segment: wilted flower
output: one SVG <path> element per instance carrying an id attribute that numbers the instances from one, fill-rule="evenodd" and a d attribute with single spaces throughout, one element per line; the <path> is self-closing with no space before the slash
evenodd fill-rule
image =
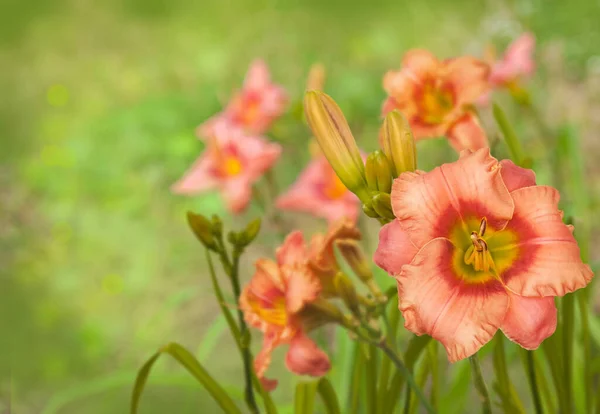
<path id="1" fill-rule="evenodd" d="M 535 69 L 535 62 L 533 58 L 535 47 L 535 36 L 531 33 L 524 33 L 510 44 L 505 53 L 502 59 L 495 61 L 492 56 L 492 69 L 489 78 L 489 82 L 493 88 L 507 88 L 515 97 L 520 98 L 524 96 L 524 91 L 520 88 L 520 83 L 523 79 L 532 75 Z M 480 99 L 479 103 L 486 104 L 489 102 L 489 93 L 485 93 Z"/>
<path id="2" fill-rule="evenodd" d="M 285 210 L 304 212 L 327 219 L 330 224 L 341 217 L 345 217 L 355 222 L 358 217 L 360 205 L 358 198 L 346 188 L 323 155 L 312 160 L 289 190 L 278 197 L 275 205 L 279 208 Z"/>
<path id="3" fill-rule="evenodd" d="M 392 204 L 397 219 L 382 228 L 374 261 L 397 279 L 400 308 L 403 314 L 406 328 L 418 335 L 427 334 L 440 341 L 446 349 L 451 362 L 473 355 L 501 329 L 508 338 L 527 349 L 534 349 L 555 331 L 557 320 L 554 298 L 585 287 L 593 276 L 591 269 L 581 261 L 579 248 L 572 234 L 573 228 L 564 224 L 558 207 L 559 193 L 551 187 L 536 185 L 534 172 L 516 166 L 511 160 L 499 162 L 489 155 L 489 148 L 472 153 L 464 151 L 457 162 L 443 165 L 429 172 L 404 173 L 393 183 Z"/>
<path id="4" fill-rule="evenodd" d="M 207 147 L 205 151 L 197 160 L 189 171 L 172 188 L 175 193 L 184 194 L 198 194 L 216 188 L 220 190 L 230 210 L 235 213 L 239 213 L 247 207 L 251 199 L 253 183 L 259 179 L 268 169 L 272 167 L 280 155 L 282 149 L 278 144 L 270 143 L 261 137 L 248 135 L 239 128 L 230 125 L 224 122 L 220 122 L 215 125 L 212 138 L 207 141 Z"/>
<path id="5" fill-rule="evenodd" d="M 306 326 L 305 320 L 316 326 L 315 319 L 333 317 L 323 312 L 323 307 L 309 308 L 312 304 L 317 302 L 321 291 L 321 285 L 317 276 L 307 265 L 308 252 L 301 232 L 295 231 L 288 236 L 281 247 L 277 251 L 277 262 L 265 259 L 257 260 L 256 271 L 252 279 L 243 291 L 240 300 L 240 306 L 248 323 L 264 333 L 263 348 L 255 358 L 255 371 L 268 390 L 275 388 L 277 381 L 266 379 L 264 375 L 270 363 L 272 350 L 281 344 L 290 344 L 286 359 L 286 364 L 289 370 L 300 375 L 322 376 L 330 370 L 330 362 L 327 356 L 306 334 L 310 327 Z"/>
<path id="6" fill-rule="evenodd" d="M 251 65 L 246 76 L 242 90 L 235 93 L 223 112 L 219 113 L 198 127 L 197 134 L 201 137 L 211 137 L 213 129 L 218 121 L 225 121 L 242 128 L 250 133 L 261 134 L 265 132 L 276 118 L 282 115 L 288 102 L 287 95 L 282 87 L 271 82 L 269 69 L 263 60 L 255 60 Z"/>
<path id="7" fill-rule="evenodd" d="M 410 50 L 403 58 L 401 70 L 388 72 L 384 78 L 384 88 L 389 96 L 382 107 L 384 115 L 395 108 L 401 111 L 408 119 L 416 139 L 447 136 L 451 145 L 458 151 L 465 149 L 475 150 L 487 146 L 487 138 L 476 117 L 468 108 L 485 92 L 489 89 L 488 79 L 489 67 L 486 63 L 471 57 L 461 57 L 440 61 L 427 50 Z"/>

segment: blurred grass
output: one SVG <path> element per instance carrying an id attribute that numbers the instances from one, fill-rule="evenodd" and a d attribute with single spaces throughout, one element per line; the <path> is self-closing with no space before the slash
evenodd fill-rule
<path id="1" fill-rule="evenodd" d="M 320 60 L 328 69 L 327 91 L 341 104 L 365 150 L 374 149 L 383 93 L 380 79 L 386 70 L 398 66 L 402 53 L 410 47 L 427 47 L 442 56 L 464 53 L 480 54 L 488 41 L 502 46 L 526 28 L 534 31 L 542 47 L 558 41 L 564 45 L 566 73 L 577 84 L 598 60 L 597 4 L 583 0 L 568 3 L 552 1 L 466 2 L 421 1 L 364 3 L 305 1 L 205 2 L 141 0 L 94 2 L 87 0 L 36 1 L 30 4 L 9 0 L 0 16 L 0 87 L 5 95 L 0 102 L 0 194 L 3 214 L 0 221 L 2 296 L 0 301 L 1 331 L 8 334 L 0 350 L 0 390 L 7 396 L 8 366 L 12 366 L 12 396 L 15 413 L 87 413 L 124 412 L 136 368 L 159 346 L 172 339 L 200 352 L 214 376 L 239 388 L 240 365 L 229 337 L 220 333 L 200 247 L 186 229 L 184 214 L 189 208 L 209 214 L 223 210 L 216 194 L 187 199 L 170 195 L 169 188 L 201 151 L 203 145 L 192 136 L 194 127 L 220 108 L 232 89 L 240 84 L 248 64 L 255 57 L 264 57 L 271 67 L 274 79 L 287 87 L 295 103 L 300 99 L 309 65 Z M 172 364 L 164 363 L 156 370 L 142 406 L 144 412 L 197 412 L 198 404 L 208 404 L 205 393 Z M 286 142 L 286 153 L 277 174 L 281 188 L 291 183 L 307 157 L 307 129 L 280 121 L 271 135 Z M 420 167 L 427 169 L 454 156 L 444 141 L 420 143 Z M 250 256 L 270 254 L 275 237 L 267 232 Z M 284 377 L 275 398 L 288 404 L 294 378 Z M 464 387 L 467 379 L 459 366 L 457 387 Z M 542 165 L 538 175 L 544 183 L 550 167 Z M 282 369 L 281 352 L 275 353 L 275 371 Z M 552 100 L 553 88 L 535 92 Z M 239 226 L 246 218 L 228 218 L 229 222 Z M 246 259 L 246 278 L 251 274 L 251 258 Z M 307 228 L 322 228 L 324 224 L 313 220 Z M 253 208 L 245 217 L 255 216 L 259 211 Z M 540 77 L 548 75 L 542 66 Z"/>

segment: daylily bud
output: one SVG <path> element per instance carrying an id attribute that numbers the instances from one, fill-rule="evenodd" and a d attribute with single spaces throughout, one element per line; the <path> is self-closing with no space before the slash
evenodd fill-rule
<path id="1" fill-rule="evenodd" d="M 366 282 L 374 277 L 370 266 L 359 244 L 356 240 L 348 239 L 340 239 L 335 242 L 342 255 L 348 264 L 361 281 Z"/>
<path id="2" fill-rule="evenodd" d="M 244 247 L 248 245 L 255 239 L 259 232 L 261 227 L 261 219 L 259 218 L 250 222 L 246 227 L 244 231 L 240 233 L 240 242 L 244 244 Z"/>
<path id="3" fill-rule="evenodd" d="M 344 273 L 338 272 L 335 277 L 335 281 L 334 282 L 337 293 L 346 305 L 355 316 L 360 317 L 360 302 L 355 288 L 352 282 Z"/>
<path id="4" fill-rule="evenodd" d="M 384 152 L 390 161 L 395 178 L 405 171 L 415 171 L 417 162 L 416 153 L 416 147 L 413 135 L 408 122 L 399 111 L 395 110 L 388 113 L 384 121 L 382 129 L 380 133 L 380 144 Z"/>
<path id="5" fill-rule="evenodd" d="M 377 191 L 386 193 L 390 193 L 393 179 L 392 174 L 392 168 L 388 159 L 382 151 L 378 150 L 368 155 L 365 166 L 365 171 L 368 188 L 373 191 Z"/>
<path id="6" fill-rule="evenodd" d="M 377 213 L 380 217 L 392 220 L 395 218 L 391 205 L 391 199 L 390 194 L 384 193 L 379 193 L 373 196 L 371 204 L 373 208 Z"/>
<path id="7" fill-rule="evenodd" d="M 378 213 L 368 204 L 362 204 L 362 208 L 364 213 L 369 217 L 374 218 L 378 218 L 380 217 Z"/>
<path id="8" fill-rule="evenodd" d="M 318 141 L 323 153 L 342 182 L 346 187 L 364 201 L 369 199 L 369 193 L 367 189 L 363 161 L 359 150 L 346 120 L 341 110 L 332 98 L 320 91 L 309 91 L 305 93 L 304 104 L 306 118 L 311 129 Z"/>
<path id="9" fill-rule="evenodd" d="M 322 298 L 317 298 L 316 300 L 306 304 L 300 312 L 300 316 L 304 329 L 308 332 L 328 323 L 342 323 L 344 319 L 344 316 L 339 308 L 332 303 Z"/>
<path id="10" fill-rule="evenodd" d="M 187 212 L 187 217 L 188 223 L 193 232 L 198 239 L 205 247 L 212 250 L 216 250 L 217 246 L 213 236 L 213 231 L 211 222 L 205 217 L 199 214 L 196 214 L 191 212 Z"/>
<path id="11" fill-rule="evenodd" d="M 223 228 L 223 224 L 221 220 L 217 215 L 213 215 L 212 218 L 212 230 L 213 234 L 217 237 L 221 237 L 222 235 Z"/>

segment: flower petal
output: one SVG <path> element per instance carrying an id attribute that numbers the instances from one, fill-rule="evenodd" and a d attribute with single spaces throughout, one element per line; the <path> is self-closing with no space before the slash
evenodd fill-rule
<path id="1" fill-rule="evenodd" d="M 208 152 L 208 151 L 198 158 L 190 169 L 185 173 L 183 177 L 172 186 L 171 189 L 174 193 L 181 194 L 197 194 L 216 187 L 219 181 L 212 175 L 213 164 Z"/>
<path id="2" fill-rule="evenodd" d="M 263 88 L 268 87 L 270 83 L 270 75 L 269 70 L 266 64 L 263 60 L 257 59 L 251 63 L 245 78 L 244 83 L 244 87 L 253 90 L 259 90 Z"/>
<path id="3" fill-rule="evenodd" d="M 428 73 L 436 72 L 440 64 L 439 60 L 430 51 L 423 49 L 413 49 L 406 52 L 402 60 L 402 70 L 410 71 L 414 76 L 420 77 Z"/>
<path id="4" fill-rule="evenodd" d="M 250 203 L 252 195 L 251 183 L 241 177 L 236 177 L 236 178 L 228 180 L 223 184 L 221 192 L 230 211 L 235 214 L 240 214 L 245 210 Z"/>
<path id="5" fill-rule="evenodd" d="M 466 56 L 457 58 L 450 59 L 444 62 L 444 72 L 443 77 L 444 81 L 452 85 L 455 92 L 457 106 L 472 104 L 486 92 L 491 88 L 488 82 L 490 68 L 488 64 L 476 58 Z"/>
<path id="6" fill-rule="evenodd" d="M 307 336 L 301 332 L 292 339 L 290 345 L 286 358 L 286 365 L 289 370 L 300 375 L 308 375 L 318 377 L 325 375 L 330 370 L 331 366 L 328 356 Z"/>
<path id="7" fill-rule="evenodd" d="M 316 300 L 321 290 L 321 285 L 316 275 L 305 266 L 284 266 L 283 271 L 287 279 L 286 302 L 286 308 L 289 313 L 297 313 L 303 308 L 305 304 Z"/>
<path id="8" fill-rule="evenodd" d="M 557 323 L 557 311 L 553 297 L 535 298 L 524 297 L 510 293 L 510 305 L 504 321 L 501 328 L 505 335 L 512 341 L 529 350 L 536 349 L 544 340 L 552 335 L 555 331 Z"/>
<path id="9" fill-rule="evenodd" d="M 536 176 L 534 171 L 532 170 L 519 167 L 510 160 L 500 160 L 502 178 L 509 192 L 525 187 L 534 186 L 536 185 Z"/>
<path id="10" fill-rule="evenodd" d="M 403 266 L 402 270 L 396 278 L 398 283 L 399 307 L 405 319 L 405 327 L 417 335 L 428 334 L 443 344 L 446 349 L 450 362 L 454 362 L 472 355 L 491 339 L 504 320 L 509 304 L 508 294 L 500 282 L 493 279 L 484 283 L 467 283 L 454 273 L 452 266 L 452 255 L 454 247 L 448 239 L 437 238 L 431 241 L 420 250 L 410 264 Z"/>
<path id="11" fill-rule="evenodd" d="M 490 146 L 489 145 L 486 133 L 473 113 L 467 112 L 456 121 L 450 128 L 447 133 L 447 136 L 452 147 L 458 152 L 468 149 L 473 151 Z"/>
<path id="12" fill-rule="evenodd" d="M 305 243 L 303 235 L 301 231 L 297 230 L 290 233 L 285 239 L 283 244 L 276 249 L 276 255 L 279 266 L 290 265 L 297 265 L 307 260 L 307 255 Z"/>
<path id="13" fill-rule="evenodd" d="M 379 242 L 373 259 L 376 264 L 390 274 L 393 275 L 400 273 L 402 266 L 411 262 L 418 250 L 410 240 L 408 233 L 403 230 L 398 220 L 395 220 L 382 227 L 379 233 Z"/>
<path id="14" fill-rule="evenodd" d="M 472 153 L 466 153 L 456 162 L 440 166 L 428 173 L 403 173 L 394 182 L 391 195 L 394 214 L 400 221 L 402 228 L 407 231 L 412 242 L 419 248 L 432 239 L 438 237 L 449 237 L 450 230 L 459 222 L 471 217 L 487 218 L 488 227 L 499 229 L 503 228 L 512 216 L 513 208 L 513 201 L 502 180 L 497 160 L 490 156 L 489 147 Z"/>
<path id="15" fill-rule="evenodd" d="M 506 248 L 516 250 L 517 259 L 501 276 L 510 290 L 522 296 L 538 297 L 543 296 L 561 296 L 586 286 L 593 277 L 590 267 L 581 261 L 579 248 L 570 228 L 562 222 L 562 212 L 558 210 L 559 194 L 556 189 L 546 186 L 523 187 L 511 193 L 515 204 L 514 216 L 507 226 L 507 230 L 514 231 L 518 238 L 516 243 Z"/>
<path id="16" fill-rule="evenodd" d="M 254 362 L 254 368 L 259 379 L 265 388 L 270 391 L 276 388 L 278 381 L 276 380 L 268 379 L 264 377 L 265 373 L 271 362 L 271 357 L 273 349 L 281 343 L 281 338 L 277 331 L 273 330 L 272 331 L 266 332 L 263 339 L 263 344 L 261 350 L 256 356 Z"/>

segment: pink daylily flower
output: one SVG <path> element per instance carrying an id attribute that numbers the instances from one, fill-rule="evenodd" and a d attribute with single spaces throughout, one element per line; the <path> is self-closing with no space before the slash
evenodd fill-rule
<path id="1" fill-rule="evenodd" d="M 287 105 L 288 99 L 285 90 L 280 86 L 272 83 L 267 65 L 261 60 L 256 60 L 251 65 L 246 76 L 242 90 L 235 93 L 225 109 L 198 127 L 196 132 L 199 137 L 210 137 L 215 124 L 219 121 L 225 121 L 242 128 L 250 133 L 261 134 L 267 130 L 275 119 L 282 115 Z"/>
<path id="2" fill-rule="evenodd" d="M 252 194 L 252 185 L 269 169 L 274 165 L 281 153 L 281 148 L 278 144 L 270 143 L 260 136 L 247 135 L 242 129 L 230 125 L 224 122 L 220 122 L 215 125 L 212 138 L 207 141 L 207 147 L 205 151 L 196 161 L 192 167 L 172 188 L 175 193 L 191 195 L 208 191 L 216 188 L 220 190 L 230 211 L 234 213 L 241 213 L 249 205 Z"/>
<path id="3" fill-rule="evenodd" d="M 286 210 L 304 212 L 326 219 L 331 224 L 344 216 L 354 222 L 358 219 L 360 204 L 358 198 L 348 190 L 337 176 L 325 157 L 321 155 L 311 161 L 288 191 L 277 198 L 276 205 L 279 209 Z"/>
<path id="4" fill-rule="evenodd" d="M 453 147 L 458 151 L 466 149 L 474 150 L 488 146 L 487 136 L 473 113 L 468 109 L 479 97 L 489 89 L 489 66 L 484 62 L 471 57 L 461 57 L 439 61 L 433 54 L 426 50 L 415 49 L 407 52 L 404 56 L 401 70 L 387 72 L 384 78 L 383 85 L 388 97 L 383 106 L 383 115 L 395 109 L 401 111 L 408 119 L 416 139 L 446 136 Z"/>
<path id="5" fill-rule="evenodd" d="M 272 351 L 275 347 L 285 344 L 290 344 L 286 359 L 286 365 L 289 370 L 299 375 L 322 376 L 330 370 L 330 361 L 326 354 L 307 336 L 301 313 L 305 306 L 317 299 L 321 291 L 321 285 L 317 276 L 307 265 L 308 252 L 301 231 L 296 231 L 288 235 L 283 244 L 276 252 L 277 262 L 261 258 L 256 263 L 256 271 L 252 279 L 243 291 L 240 300 L 240 306 L 248 323 L 252 326 L 261 330 L 264 334 L 263 347 L 255 359 L 255 370 L 266 389 L 271 390 L 276 387 L 278 381 L 265 378 L 265 372 L 270 364 Z"/>
<path id="6" fill-rule="evenodd" d="M 457 162 L 443 165 L 429 172 L 404 173 L 394 181 L 392 192 L 392 205 L 396 219 L 382 228 L 374 261 L 397 280 L 400 310 L 405 318 L 405 327 L 417 335 L 428 334 L 443 344 L 451 362 L 473 355 L 501 329 L 509 339 L 527 349 L 535 349 L 556 330 L 557 317 L 554 296 L 561 296 L 586 286 L 593 277 L 590 267 L 581 261 L 579 248 L 572 234 L 574 227 L 563 224 L 562 212 L 558 210 L 559 193 L 554 188 L 536 185 L 534 173 L 506 160 L 499 162 L 490 156 L 489 149 L 481 149 L 472 153 L 465 150 Z"/>

